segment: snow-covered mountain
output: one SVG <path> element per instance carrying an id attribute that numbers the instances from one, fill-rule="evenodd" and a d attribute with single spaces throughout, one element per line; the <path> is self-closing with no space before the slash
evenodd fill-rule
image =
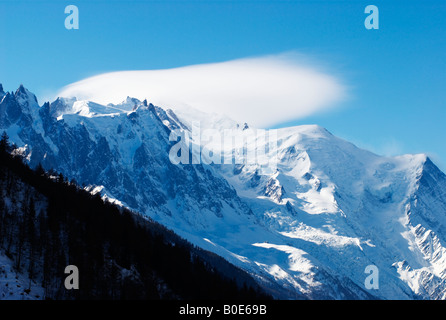
<path id="1" fill-rule="evenodd" d="M 183 110 L 176 112 L 131 98 L 117 104 L 101 105 L 93 102 L 61 98 L 40 107 L 35 96 L 22 86 L 15 92 L 4 92 L 0 85 L 0 131 L 5 131 L 33 167 L 40 163 L 47 169 L 52 168 L 109 198 L 155 219 L 198 246 L 216 253 L 254 275 L 260 284 L 276 297 L 284 299 L 306 298 L 315 299 L 446 299 L 446 176 L 424 155 L 407 155 L 396 157 L 382 157 L 358 148 L 352 144 L 336 137 L 323 128 L 313 125 L 279 129 L 262 140 L 247 124 L 239 124 L 222 116 Z M 242 139 L 266 160 L 274 160 L 272 167 L 254 162 L 219 164 L 202 161 L 192 164 L 174 164 L 169 154 L 177 141 L 172 139 L 172 132 L 180 132 L 189 137 L 192 150 L 203 150 L 213 144 L 196 138 L 193 129 L 198 122 L 203 129 L 216 129 L 224 135 L 225 130 L 230 130 L 232 137 Z M 364 284 L 366 277 L 365 268 L 373 264 L 379 269 L 379 289 L 367 289 Z M 220 146 L 225 156 L 236 154 L 239 150 L 236 145 Z"/>

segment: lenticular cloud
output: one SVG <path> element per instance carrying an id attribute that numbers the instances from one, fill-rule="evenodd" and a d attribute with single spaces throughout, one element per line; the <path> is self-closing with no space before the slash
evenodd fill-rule
<path id="1" fill-rule="evenodd" d="M 195 65 L 178 68 L 159 70 L 119 71 L 97 75 L 71 84 L 61 89 L 56 96 L 75 97 L 82 100 L 90 100 L 101 104 L 120 103 L 128 96 L 148 101 L 173 110 L 190 106 L 203 112 L 223 114 L 241 123 L 246 122 L 257 127 L 266 127 L 307 116 L 332 107 L 346 96 L 346 88 L 338 78 L 318 70 L 315 66 L 289 55 L 280 55 L 234 60 L 225 62 Z"/>

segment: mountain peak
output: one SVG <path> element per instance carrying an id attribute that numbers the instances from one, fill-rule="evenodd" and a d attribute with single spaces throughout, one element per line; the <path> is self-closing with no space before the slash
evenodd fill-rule
<path id="1" fill-rule="evenodd" d="M 72 110 L 73 106 L 73 104 L 77 101 L 76 98 L 64 98 L 58 97 L 56 100 L 49 104 L 49 109 L 50 115 L 57 118 L 59 116 Z"/>
<path id="2" fill-rule="evenodd" d="M 435 177 L 435 180 L 439 180 L 441 179 L 446 181 L 446 176 L 432 161 L 427 155 L 423 154 L 419 156 L 424 156 L 423 161 L 421 174 L 420 179 L 422 179 L 426 177 L 426 175 L 430 175 Z"/>
<path id="3" fill-rule="evenodd" d="M 20 84 L 19 88 L 16 90 L 15 94 L 16 96 L 21 95 L 27 95 L 31 93 L 22 85 L 24 84 Z"/>
<path id="4" fill-rule="evenodd" d="M 323 135 L 327 135 L 331 136 L 332 135 L 326 128 L 316 124 L 311 124 L 307 125 L 302 125 L 298 127 L 301 128 L 302 133 L 311 134 Z"/>
<path id="5" fill-rule="evenodd" d="M 1 83 L 0 84 L 0 103 L 1 101 L 6 94 L 3 90 L 3 87 Z"/>
<path id="6" fill-rule="evenodd" d="M 36 96 L 29 91 L 21 84 L 14 94 L 15 97 L 17 101 L 20 105 L 25 107 L 28 108 L 34 106 L 39 108 Z"/>

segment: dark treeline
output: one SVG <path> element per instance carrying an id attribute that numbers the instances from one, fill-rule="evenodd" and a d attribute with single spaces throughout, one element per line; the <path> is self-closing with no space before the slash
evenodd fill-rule
<path id="1" fill-rule="evenodd" d="M 14 156 L 6 134 L 0 140 L 0 251 L 12 260 L 16 271 L 28 275 L 31 281 L 44 287 L 46 299 L 269 299 L 249 275 L 217 256 L 196 247 L 155 222 L 141 217 L 127 209 L 103 201 L 98 193 L 93 195 L 78 186 L 74 180 L 70 182 L 61 174 L 46 171 L 39 165 L 34 171 L 23 160 L 21 156 Z M 64 270 L 67 265 L 76 265 L 79 270 L 79 290 L 66 290 L 64 284 L 65 277 Z"/>

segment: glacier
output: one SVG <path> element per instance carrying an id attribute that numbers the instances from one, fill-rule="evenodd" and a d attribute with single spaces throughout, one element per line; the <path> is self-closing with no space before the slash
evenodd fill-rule
<path id="1" fill-rule="evenodd" d="M 202 127 L 222 131 L 229 129 L 237 135 L 249 135 L 248 125 L 239 123 L 224 116 L 190 109 L 172 110 L 130 97 L 115 104 L 102 105 L 94 102 L 61 97 L 50 103 L 39 104 L 34 95 L 21 85 L 15 92 L 4 92 L 0 85 L 0 131 L 6 131 L 16 148 L 33 167 L 42 164 L 44 168 L 58 171 L 104 197 L 158 221 L 195 245 L 215 253 L 252 274 L 261 286 L 278 299 L 446 299 L 446 177 L 425 154 L 386 157 L 373 154 L 335 136 L 318 125 L 307 125 L 277 129 L 274 136 L 274 148 L 266 148 L 257 138 L 248 139 L 255 149 L 264 148 L 266 158 L 276 157 L 275 170 L 263 170 L 257 163 L 229 164 L 173 164 L 169 158 L 169 151 L 174 143 L 168 138 L 174 130 L 191 133 L 193 123 L 199 122 Z M 364 284 L 367 275 L 365 270 L 371 264 L 379 269 L 379 289 L 367 289 Z M 233 154 L 236 150 L 224 148 L 223 153 Z"/>

